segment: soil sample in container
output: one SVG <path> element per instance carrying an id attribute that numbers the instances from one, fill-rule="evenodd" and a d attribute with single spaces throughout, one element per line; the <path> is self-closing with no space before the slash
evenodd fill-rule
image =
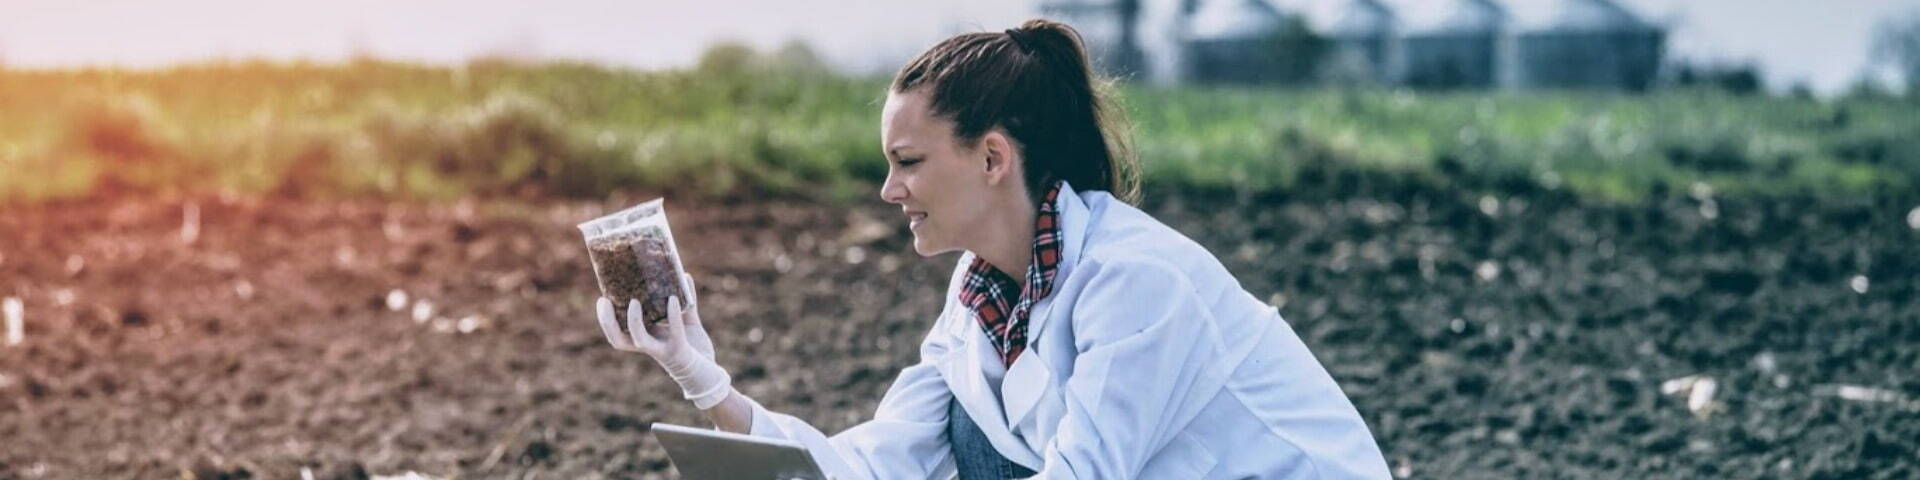
<path id="1" fill-rule="evenodd" d="M 622 211 L 580 224 L 580 228 L 585 236 L 590 258 L 603 295 L 614 303 L 616 317 L 622 331 L 628 330 L 627 307 L 629 300 L 637 299 L 641 303 L 647 324 L 659 324 L 665 320 L 668 300 L 677 296 L 686 310 L 693 308 L 684 283 L 684 271 L 660 200 L 657 199 Z"/>

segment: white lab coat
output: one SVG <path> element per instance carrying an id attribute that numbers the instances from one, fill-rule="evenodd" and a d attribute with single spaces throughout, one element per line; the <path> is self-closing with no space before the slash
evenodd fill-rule
<path id="1" fill-rule="evenodd" d="M 1274 308 L 1250 295 L 1210 253 L 1184 236 L 1104 192 L 1075 193 L 1069 186 L 1060 195 L 1064 248 L 1053 294 L 1033 306 L 1026 351 L 1006 370 L 998 394 L 986 372 L 999 372 L 998 358 L 978 324 L 954 298 L 972 255 L 959 258 L 942 313 L 922 344 L 920 362 L 903 370 L 882 398 L 874 418 L 829 438 L 802 420 L 754 404 L 751 435 L 795 441 L 807 446 L 825 471 L 839 480 L 953 478 L 957 469 L 947 440 L 947 405 L 955 397 L 1002 456 L 1038 472 L 1034 478 L 1091 479 L 1390 478 L 1381 452 L 1356 409 Z"/>

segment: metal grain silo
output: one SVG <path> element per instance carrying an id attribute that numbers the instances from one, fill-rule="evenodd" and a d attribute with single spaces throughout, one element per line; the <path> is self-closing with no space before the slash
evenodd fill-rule
<path id="1" fill-rule="evenodd" d="M 1396 83 L 1400 76 L 1401 65 L 1397 18 L 1389 7 L 1378 0 L 1350 0 L 1325 32 L 1333 43 L 1333 50 L 1326 64 L 1329 78 L 1335 81 L 1357 81 L 1373 83 Z"/>
<path id="2" fill-rule="evenodd" d="M 1271 84 L 1295 83 L 1306 80 L 1301 62 L 1315 59 L 1288 58 L 1289 52 L 1281 51 L 1282 40 L 1290 35 L 1307 34 L 1305 24 L 1263 0 L 1211 0 L 1202 2 L 1187 22 L 1186 49 L 1190 81 L 1206 83 Z"/>
<path id="3" fill-rule="evenodd" d="M 1489 0 L 1454 0 L 1448 9 L 1449 13 L 1430 22 L 1412 27 L 1401 41 L 1405 57 L 1404 84 L 1421 88 L 1483 88 L 1498 85 L 1502 56 L 1501 43 L 1508 19 L 1507 10 Z"/>
<path id="4" fill-rule="evenodd" d="M 1663 54 L 1665 30 L 1644 20 L 1609 0 L 1560 0 L 1542 15 L 1521 25 L 1514 37 L 1514 65 L 1512 83 L 1521 88 L 1590 88 L 1638 91 L 1648 87 L 1657 73 Z"/>

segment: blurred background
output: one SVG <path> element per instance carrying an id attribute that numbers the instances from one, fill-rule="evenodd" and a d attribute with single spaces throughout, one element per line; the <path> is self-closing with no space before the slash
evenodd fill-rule
<path id="1" fill-rule="evenodd" d="M 1079 28 L 1128 117 L 1145 173 L 1144 209 L 1210 248 L 1252 293 L 1275 304 L 1355 401 L 1400 478 L 1511 477 L 1910 478 L 1920 474 L 1920 281 L 1920 0 L 1024 0 L 889 2 L 348 1 L 290 5 L 222 0 L 164 2 L 0 0 L 0 439 L 0 478 L 668 478 L 673 470 L 644 427 L 652 421 L 705 425 L 649 360 L 611 350 L 590 318 L 597 289 L 575 222 L 663 195 L 721 359 L 745 394 L 834 432 L 867 418 L 895 373 L 911 363 L 938 307 L 953 256 L 918 258 L 897 211 L 876 198 L 887 167 L 878 147 L 878 109 L 891 71 L 940 38 L 1046 16 Z"/>

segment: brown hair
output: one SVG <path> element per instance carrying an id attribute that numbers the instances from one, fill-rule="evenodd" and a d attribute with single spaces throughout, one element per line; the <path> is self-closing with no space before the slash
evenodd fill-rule
<path id="1" fill-rule="evenodd" d="M 890 90 L 900 93 L 927 86 L 932 114 L 954 121 L 956 138 L 971 146 L 995 126 L 1002 127 L 1025 154 L 1024 179 L 1030 196 L 1039 197 L 1054 181 L 1066 180 L 1079 190 L 1104 190 L 1131 204 L 1139 197 L 1138 167 L 1133 155 L 1124 117 L 1107 97 L 1111 85 L 1094 74 L 1080 35 L 1069 25 L 1035 18 L 1007 31 L 960 34 L 942 41 L 908 62 L 895 76 Z"/>

